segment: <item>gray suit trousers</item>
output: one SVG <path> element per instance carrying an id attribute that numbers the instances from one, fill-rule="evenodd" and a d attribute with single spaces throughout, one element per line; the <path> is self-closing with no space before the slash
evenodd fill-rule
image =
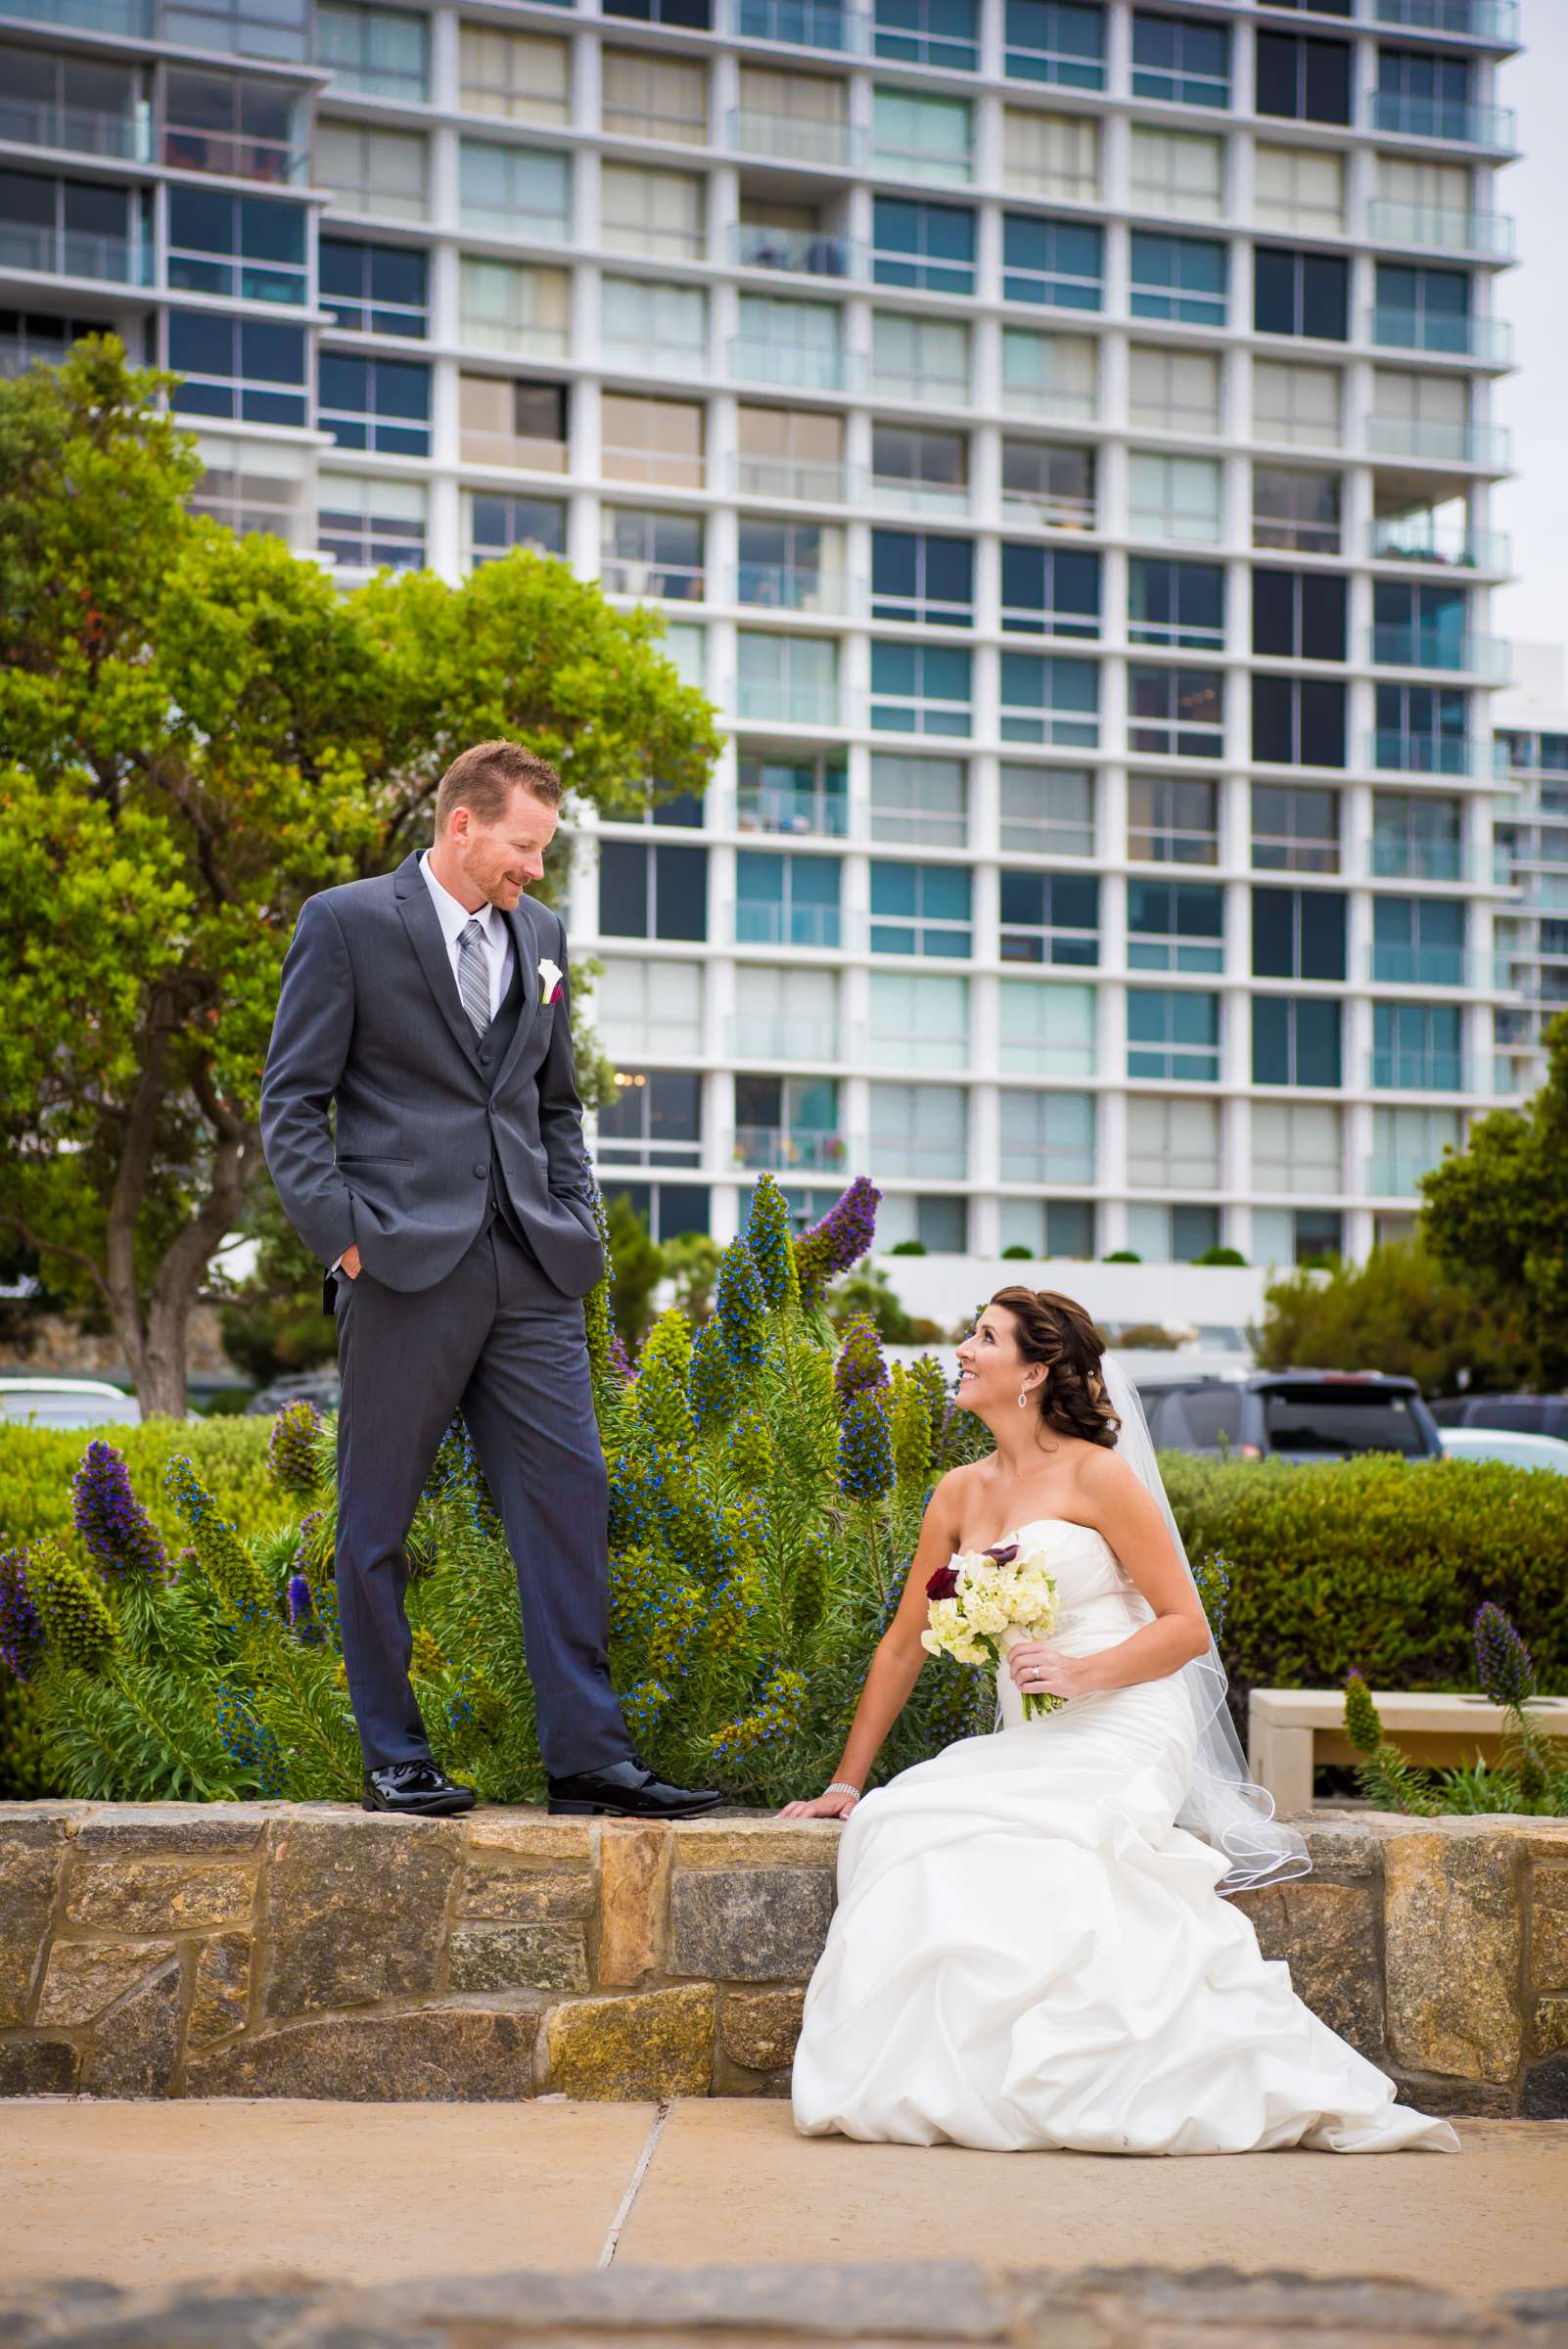
<path id="1" fill-rule="evenodd" d="M 490 1221 L 448 1274 L 430 1287 L 409 1293 L 390 1288 L 362 1269 L 356 1280 L 337 1275 L 336 1311 L 342 1394 L 339 1422 L 337 1585 L 349 1690 L 367 1769 L 430 1757 L 430 1744 L 409 1679 L 412 1642 L 405 1610 L 407 1532 L 445 1428 L 461 1410 L 501 1517 L 518 1577 L 526 1650 L 544 1766 L 552 1776 L 604 1767 L 626 1757 L 630 1744 L 608 1673 L 607 1477 L 596 1427 L 580 1300 L 566 1298 L 497 1220 Z"/>

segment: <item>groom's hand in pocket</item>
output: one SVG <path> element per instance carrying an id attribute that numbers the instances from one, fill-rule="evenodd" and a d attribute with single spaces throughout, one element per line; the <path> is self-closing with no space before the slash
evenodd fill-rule
<path id="1" fill-rule="evenodd" d="M 358 1278 L 361 1267 L 361 1258 L 357 1245 L 351 1243 L 340 1260 L 336 1269 L 344 1274 L 351 1281 Z"/>

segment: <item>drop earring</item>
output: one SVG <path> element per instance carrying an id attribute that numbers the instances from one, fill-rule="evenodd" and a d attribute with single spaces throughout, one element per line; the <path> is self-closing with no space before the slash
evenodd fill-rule
<path id="1" fill-rule="evenodd" d="M 1021 1387 L 1017 1399 L 1018 1407 L 1022 1408 L 1027 1407 L 1029 1399 L 1029 1390 Z"/>

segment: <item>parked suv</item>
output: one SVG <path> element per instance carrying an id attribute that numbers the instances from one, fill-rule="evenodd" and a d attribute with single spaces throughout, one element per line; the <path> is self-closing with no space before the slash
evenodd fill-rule
<path id="1" fill-rule="evenodd" d="M 1432 1406 L 1435 1419 L 1441 1427 L 1491 1429 L 1568 1439 L 1568 1396 L 1476 1395 L 1442 1400 Z"/>
<path id="2" fill-rule="evenodd" d="M 1274 1455 L 1292 1459 L 1347 1457 L 1365 1452 L 1391 1452 L 1412 1457 L 1438 1457 L 1443 1450 L 1439 1429 L 1413 1379 L 1378 1373 L 1294 1370 L 1252 1374 L 1236 1380 L 1206 1378 L 1151 1383 L 1139 1390 L 1156 1448 L 1252 1459 Z"/>

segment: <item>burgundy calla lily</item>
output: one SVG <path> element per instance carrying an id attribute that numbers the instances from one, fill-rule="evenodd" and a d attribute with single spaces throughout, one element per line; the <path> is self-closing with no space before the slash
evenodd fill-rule
<path id="1" fill-rule="evenodd" d="M 956 1570 L 949 1566 L 937 1570 L 929 1579 L 926 1587 L 929 1599 L 936 1600 L 948 1598 L 956 1594 L 958 1587 L 958 1576 Z"/>
<path id="2" fill-rule="evenodd" d="M 1018 1554 L 1019 1545 L 1016 1542 L 1009 1543 L 999 1543 L 987 1549 L 983 1554 L 999 1564 L 1008 1564 L 1014 1561 Z"/>

